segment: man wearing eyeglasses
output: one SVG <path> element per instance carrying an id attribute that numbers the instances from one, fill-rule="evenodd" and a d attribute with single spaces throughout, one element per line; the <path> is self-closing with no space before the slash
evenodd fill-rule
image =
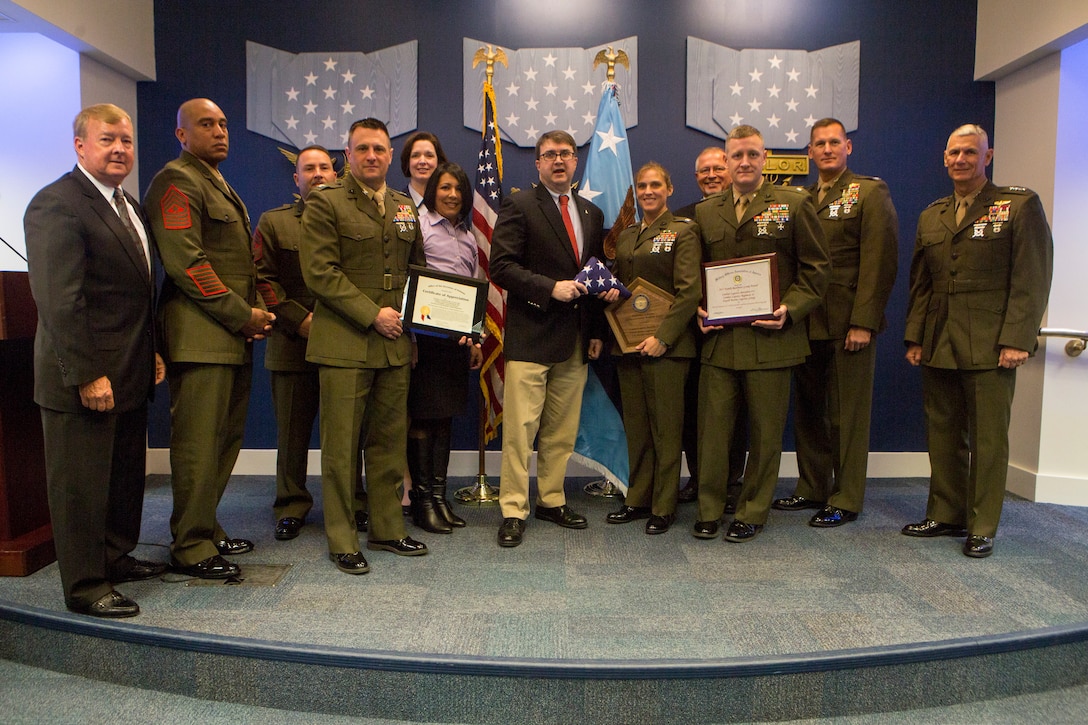
<path id="1" fill-rule="evenodd" d="M 535 518 L 578 530 L 587 526 L 586 518 L 566 506 L 564 487 L 566 465 L 573 451 L 587 371 L 586 361 L 600 356 L 604 331 L 603 309 L 574 278 L 590 256 L 603 257 L 603 215 L 599 208 L 574 194 L 571 184 L 577 164 L 575 140 L 563 130 L 544 133 L 535 145 L 540 185 L 505 198 L 492 237 L 491 275 L 494 282 L 508 292 L 504 353 L 506 360 L 502 465 L 499 497 L 503 520 L 497 539 L 502 548 L 520 545 L 529 511 L 529 466 L 534 440 L 540 432 L 537 465 L 538 497 Z M 602 298 L 609 302 L 619 294 L 614 290 Z"/>

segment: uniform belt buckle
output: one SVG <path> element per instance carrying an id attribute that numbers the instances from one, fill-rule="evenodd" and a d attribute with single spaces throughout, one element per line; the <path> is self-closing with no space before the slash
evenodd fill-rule
<path id="1" fill-rule="evenodd" d="M 393 283 L 391 274 L 383 274 L 383 288 L 385 291 L 389 291 L 393 289 Z"/>

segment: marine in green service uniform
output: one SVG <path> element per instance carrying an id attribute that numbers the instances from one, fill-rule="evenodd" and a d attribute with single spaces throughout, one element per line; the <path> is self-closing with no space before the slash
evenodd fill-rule
<path id="1" fill-rule="evenodd" d="M 698 538 L 715 538 L 725 506 L 729 445 L 738 406 L 747 405 L 750 429 L 750 452 L 734 518 L 725 534 L 726 541 L 743 542 L 755 537 L 764 527 L 779 474 L 784 429 L 788 413 L 791 368 L 803 362 L 810 351 L 805 317 L 818 305 L 826 289 L 830 268 L 824 237 L 810 199 L 803 190 L 771 185 L 762 176 L 767 153 L 759 130 L 742 124 L 731 131 L 726 142 L 726 156 L 732 182 L 729 190 L 696 205 L 704 262 L 719 261 L 774 252 L 781 300 L 771 319 L 760 319 L 747 324 L 705 326 L 706 311 L 699 308 L 700 326 L 705 332 L 701 363 L 699 424 L 700 487 L 698 501 L 699 514 L 692 533 Z"/>
<path id="2" fill-rule="evenodd" d="M 954 194 L 934 202 L 920 214 L 910 276 L 910 293 L 905 335 L 907 361 L 922 368 L 923 397 L 931 473 L 926 519 L 903 527 L 902 534 L 921 537 L 967 536 L 962 553 L 980 559 L 992 553 L 1004 498 L 1009 452 L 1008 431 L 1017 370 L 1036 350 L 1038 329 L 1048 301 L 1053 269 L 1053 241 L 1040 198 L 1023 187 L 996 187 L 984 173 L 993 156 L 985 130 L 970 123 L 955 130 L 949 138 L 943 160 L 954 185 Z"/>
<path id="3" fill-rule="evenodd" d="M 833 268 L 823 301 L 808 317 L 811 354 L 794 372 L 794 423 L 799 475 L 794 495 L 774 501 L 773 508 L 785 510 L 821 509 L 808 520 L 813 527 L 832 528 L 856 520 L 862 508 L 866 484 L 872 397 L 876 358 L 875 336 L 886 328 L 885 308 L 895 282 L 898 263 L 898 219 L 886 184 L 878 178 L 856 175 L 846 167 L 853 145 L 840 121 L 827 117 L 813 124 L 810 134 L 809 156 L 818 168 L 818 180 L 808 188 L 826 238 Z"/>
<path id="4" fill-rule="evenodd" d="M 143 200 L 166 274 L 159 309 L 171 398 L 171 428 L 170 459 L 174 506 L 171 521 L 171 561 L 177 571 L 201 578 L 227 578 L 239 574 L 239 567 L 221 555 L 246 553 L 254 548 L 250 540 L 229 538 L 215 514 L 241 447 L 251 384 L 252 341 L 269 334 L 275 316 L 267 311 L 257 293 L 257 273 L 252 254 L 249 218 L 244 204 L 217 169 L 229 152 L 227 118 L 215 103 L 206 99 L 193 99 L 180 106 L 176 134 L 183 150 L 179 158 L 168 163 L 154 178 Z"/>
<path id="5" fill-rule="evenodd" d="M 276 520 L 275 539 L 288 540 L 297 536 L 313 504 L 313 498 L 306 485 L 307 462 L 312 428 L 319 409 L 318 366 L 306 361 L 306 348 L 315 300 L 304 283 L 299 260 L 299 249 L 305 201 L 313 187 L 335 181 L 336 175 L 331 157 L 323 146 L 310 146 L 298 152 L 294 179 L 299 192 L 298 201 L 263 213 L 254 236 L 254 256 L 263 281 L 259 290 L 268 308 L 276 314 L 275 333 L 268 340 L 265 351 L 265 366 L 270 372 L 271 391 L 277 424 L 276 496 L 273 508 Z"/>
<path id="6" fill-rule="evenodd" d="M 619 356 L 617 367 L 630 466 L 629 486 L 623 507 L 607 516 L 608 523 L 623 523 L 647 517 L 646 534 L 662 534 L 674 523 L 679 481 L 685 401 L 684 390 L 689 368 L 697 352 L 692 321 L 701 295 L 699 238 L 693 220 L 673 217 L 666 204 L 673 190 L 670 175 L 660 164 L 652 162 L 639 169 L 634 189 L 643 213 L 643 222 L 626 227 L 618 238 L 614 275 L 628 287 L 638 278 L 675 297 L 655 332 L 637 344 L 635 351 Z"/>
<path id="7" fill-rule="evenodd" d="M 392 157 L 392 148 L 384 122 L 370 118 L 352 124 L 346 155 L 350 173 L 339 182 L 313 190 L 306 202 L 300 248 L 304 281 L 317 300 L 307 347 L 307 360 L 319 366 L 321 409 L 322 487 L 326 534 L 331 558 L 341 571 L 358 575 L 370 570 L 360 548 L 353 513 L 353 491 L 359 468 L 359 445 L 363 440 L 370 509 L 368 549 L 389 551 L 408 556 L 428 553 L 425 545 L 406 536 L 397 489 L 406 467 L 407 400 L 412 346 L 402 327 L 400 310 L 409 264 L 426 265 L 415 206 L 408 196 L 388 188 L 385 179 Z"/>

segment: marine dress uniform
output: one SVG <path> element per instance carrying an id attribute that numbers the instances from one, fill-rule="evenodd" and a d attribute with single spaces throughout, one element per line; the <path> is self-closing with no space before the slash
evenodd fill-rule
<path id="1" fill-rule="evenodd" d="M 303 234 L 300 246 L 304 282 L 317 299 L 305 359 L 320 366 L 322 485 L 326 533 L 331 554 L 351 553 L 360 550 L 353 512 L 353 492 L 357 478 L 360 435 L 365 429 L 365 465 L 370 507 L 370 537 L 372 541 L 403 540 L 406 536 L 398 491 L 406 465 L 407 403 L 411 355 L 410 336 L 406 333 L 391 341 L 371 326 L 383 306 L 400 310 L 409 264 L 426 265 L 415 205 L 408 196 L 387 187 L 382 216 L 370 190 L 363 187 L 350 173 L 331 185 L 317 187 L 309 194 L 303 216 Z"/>
<path id="2" fill-rule="evenodd" d="M 189 567 L 220 553 L 215 544 L 228 538 L 216 518 L 216 511 L 241 447 L 251 385 L 252 346 L 239 331 L 249 322 L 253 307 L 264 307 L 257 293 L 257 273 L 252 254 L 250 220 L 244 204 L 231 187 L 212 168 L 187 151 L 167 164 L 154 178 L 143 200 L 166 275 L 159 310 L 171 398 L 171 430 L 170 453 L 174 506 L 170 524 L 173 537 L 171 552 L 175 564 Z"/>
<path id="3" fill-rule="evenodd" d="M 277 440 L 276 495 L 273 512 L 277 521 L 290 517 L 304 520 L 312 507 L 313 499 L 306 486 L 307 462 L 311 433 L 319 408 L 318 366 L 306 361 L 307 340 L 299 334 L 299 328 L 309 314 L 313 312 L 315 302 L 302 277 L 299 256 L 304 200 L 300 198 L 297 202 L 266 211 L 260 218 L 254 238 L 254 254 L 262 279 L 259 290 L 267 306 L 276 316 L 273 335 L 268 338 L 265 351 L 265 366 L 270 372 L 271 390 L 278 431 Z"/>
<path id="4" fill-rule="evenodd" d="M 717 261 L 775 252 L 781 303 L 788 308 L 785 326 L 778 330 L 754 327 L 747 323 L 708 332 L 704 338 L 701 362 L 699 428 L 700 432 L 699 458 L 700 462 L 699 519 L 694 534 L 702 539 L 714 536 L 725 505 L 729 445 L 738 406 L 747 406 L 750 428 L 750 450 L 743 485 L 737 501 L 736 520 L 757 528 L 765 523 L 779 472 L 783 434 L 788 412 L 791 368 L 803 362 L 810 351 L 804 318 L 817 307 L 825 291 L 830 269 L 823 233 L 808 194 L 801 189 L 776 186 L 766 181 L 751 196 L 741 219 L 737 219 L 733 188 L 696 206 L 696 221 L 701 233 L 703 261 Z"/>
<path id="5" fill-rule="evenodd" d="M 876 357 L 875 335 L 888 326 L 884 311 L 894 285 L 898 262 L 898 220 L 887 185 L 878 178 L 856 175 L 846 168 L 818 202 L 819 182 L 807 187 L 826 238 L 831 260 L 831 272 L 825 297 L 808 317 L 811 356 L 795 370 L 795 431 L 799 476 L 795 495 L 855 514 L 862 510 L 867 473 L 872 395 Z M 865 328 L 874 334 L 870 343 L 860 350 L 847 351 L 844 342 L 851 327 Z"/>
<path id="6" fill-rule="evenodd" d="M 904 341 L 921 346 L 923 393 L 931 473 L 927 518 L 943 524 L 965 528 L 971 536 L 994 537 L 998 525 L 1004 497 L 1009 452 L 1008 433 L 1016 370 L 998 366 L 1002 346 L 1034 353 L 1039 325 L 1048 300 L 1053 264 L 1053 241 L 1041 202 L 1036 193 L 1021 187 L 998 187 L 987 181 L 958 225 L 953 195 L 932 203 L 920 216 L 910 275 L 910 296 Z"/>
<path id="7" fill-rule="evenodd" d="M 700 261 L 701 253 L 696 227 L 692 219 L 675 217 L 667 210 L 647 227 L 637 224 L 625 228 L 618 238 L 614 275 L 628 287 L 639 278 L 673 295 L 675 299 L 654 335 L 669 349 L 660 357 L 644 356 L 637 352 L 622 355 L 617 365 L 630 464 L 630 484 L 625 500 L 625 506 L 650 510 L 653 516 L 672 517 L 677 501 L 684 413 L 684 387 L 690 365 L 696 354 L 695 335 L 691 323 L 701 295 Z"/>

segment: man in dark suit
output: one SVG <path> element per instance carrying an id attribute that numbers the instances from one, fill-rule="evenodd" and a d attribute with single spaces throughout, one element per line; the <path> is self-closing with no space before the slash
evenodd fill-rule
<path id="1" fill-rule="evenodd" d="M 775 186 L 762 177 L 767 154 L 759 130 L 743 124 L 732 129 L 726 142 L 726 156 L 732 182 L 729 190 L 699 204 L 696 211 L 705 261 L 719 261 L 774 252 L 781 302 L 768 319 L 758 319 L 748 324 L 704 326 L 707 311 L 700 309 L 700 325 L 705 331 L 700 382 L 699 447 L 700 468 L 699 516 L 692 533 L 698 538 L 715 538 L 725 505 L 729 444 L 738 405 L 747 405 L 752 431 L 751 451 L 734 518 L 725 534 L 726 541 L 743 542 L 752 539 L 764 528 L 780 467 L 783 434 L 788 412 L 791 368 L 803 362 L 810 350 L 804 318 L 818 305 L 826 287 L 830 267 L 823 234 L 810 199 L 802 189 Z"/>
<path id="2" fill-rule="evenodd" d="M 500 499 L 503 521 L 498 533 L 498 545 L 509 548 L 520 544 L 529 510 L 529 465 L 535 439 L 540 432 L 537 462 L 538 504 L 534 517 L 568 528 L 586 528 L 587 520 L 565 505 L 564 484 L 566 466 L 574 448 L 587 372 L 586 360 L 600 356 L 604 331 L 603 311 L 598 300 L 587 298 L 588 289 L 573 279 L 589 257 L 603 256 L 603 214 L 596 206 L 572 193 L 571 185 L 577 162 L 575 141 L 563 130 L 543 133 L 536 145 L 536 164 L 541 184 L 506 198 L 499 212 L 492 240 L 491 274 L 494 282 L 508 292 L 504 348 L 506 366 Z M 606 299 L 614 299 L 619 293 L 612 289 Z"/>
<path id="3" fill-rule="evenodd" d="M 243 554 L 253 549 L 251 540 L 228 537 L 215 514 L 241 448 L 251 384 L 252 341 L 268 334 L 275 316 L 267 311 L 257 293 L 257 276 L 251 248 L 251 232 L 247 208 L 219 171 L 219 164 L 227 158 L 229 148 L 227 120 L 222 110 L 209 99 L 190 99 L 179 107 L 176 134 L 183 152 L 156 174 L 145 196 L 145 207 L 166 273 L 160 303 L 171 396 L 171 435 L 170 456 L 174 505 L 171 518 L 172 564 L 178 572 L 201 578 L 220 579 L 237 575 L 241 569 L 222 555 Z"/>
<path id="4" fill-rule="evenodd" d="M 816 528 L 836 527 L 855 520 L 862 509 L 866 482 L 872 396 L 876 357 L 875 336 L 887 326 L 884 310 L 893 288 L 897 270 L 898 220 L 887 186 L 881 179 L 853 174 L 846 166 L 853 147 L 841 122 L 828 117 L 812 124 L 808 154 L 818 169 L 818 181 L 807 188 L 815 205 L 832 260 L 831 280 L 821 304 L 808 318 L 811 355 L 795 369 L 794 418 L 799 476 L 794 495 L 774 501 L 772 507 L 782 510 L 820 509 L 808 522 Z"/>
<path id="5" fill-rule="evenodd" d="M 113 104 L 100 104 L 83 109 L 73 123 L 78 167 L 37 193 L 24 216 L 30 283 L 39 314 L 35 345 L 35 400 L 41 408 L 47 469 L 47 488 L 57 556 L 66 605 L 70 610 L 100 617 L 129 617 L 140 613 L 137 603 L 114 589 L 113 584 L 155 577 L 167 570 L 165 564 L 137 560 L 129 554 L 137 546 L 141 523 L 145 473 L 147 401 L 166 370 L 154 347 L 151 237 L 136 200 L 119 188 L 132 169 L 135 157 L 132 123 L 127 113 Z"/>
<path id="6" fill-rule="evenodd" d="M 903 527 L 904 536 L 967 536 L 962 552 L 976 559 L 991 555 L 1003 503 L 1009 458 L 1008 428 L 1017 370 L 1036 350 L 1038 329 L 1048 301 L 1053 268 L 1053 240 L 1039 196 L 1024 187 L 998 187 L 988 181 L 985 172 L 993 157 L 985 130 L 970 123 L 955 130 L 949 138 L 943 158 L 955 193 L 933 203 L 920 215 L 910 275 L 910 293 L 905 335 L 907 361 L 921 368 L 931 474 L 926 520 Z"/>

